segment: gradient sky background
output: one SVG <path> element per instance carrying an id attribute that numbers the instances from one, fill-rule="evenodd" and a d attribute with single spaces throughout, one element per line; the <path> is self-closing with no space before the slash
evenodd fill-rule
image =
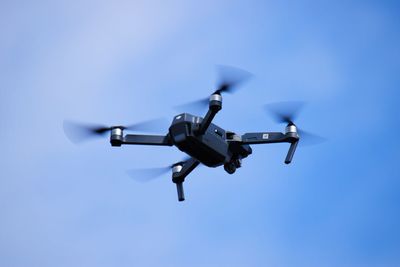
<path id="1" fill-rule="evenodd" d="M 398 1 L 74 1 L 40 1 L 2 1 L 0 5 L 0 142 L 2 152 L 0 158 L 0 267 L 52 266 L 382 266 L 400 266 L 400 233 L 398 160 L 399 104 L 400 17 Z M 309 102 L 296 123 L 303 128 L 330 139 L 323 145 L 299 148 L 291 166 L 283 164 L 288 145 L 253 146 L 254 154 L 243 162 L 244 166 L 233 175 L 226 174 L 223 169 L 197 168 L 187 179 L 185 186 L 187 200 L 179 204 L 169 175 L 145 184 L 137 183 L 126 175 L 126 170 L 140 167 L 165 166 L 182 158 L 183 154 L 174 148 L 134 146 L 111 148 L 106 137 L 76 147 L 65 136 L 61 127 L 64 119 L 111 124 L 132 123 L 161 116 L 172 119 L 175 112 L 172 107 L 210 94 L 216 85 L 215 64 L 233 65 L 251 71 L 255 76 L 239 93 L 224 97 L 224 107 L 214 121 L 221 126 L 240 133 L 255 131 L 283 131 L 284 126 L 275 124 L 261 106 L 267 103 L 290 100 L 303 100 Z"/>

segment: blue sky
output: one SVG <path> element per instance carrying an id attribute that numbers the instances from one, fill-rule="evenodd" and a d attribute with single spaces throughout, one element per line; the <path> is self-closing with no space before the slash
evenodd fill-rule
<path id="1" fill-rule="evenodd" d="M 399 266 L 400 239 L 398 205 L 400 200 L 397 164 L 399 157 L 397 139 L 398 126 L 400 38 L 399 5 L 393 1 L 44 1 L 3 1 L 0 5 L 0 96 L 1 143 L 0 216 L 0 266 L 354 266 Z M 76 147 L 64 135 L 61 124 L 64 119 L 112 124 L 130 123 L 162 116 L 172 118 L 175 112 L 172 107 L 207 95 L 215 88 L 215 64 L 233 65 L 251 71 L 255 76 L 238 94 L 225 96 L 223 109 L 214 120 L 219 126 L 241 133 L 256 131 L 283 131 L 263 110 L 263 104 L 279 101 L 300 100 L 309 102 L 296 123 L 303 128 L 326 137 L 329 141 L 318 146 L 298 148 L 292 165 L 282 164 L 288 147 L 284 145 L 253 146 L 254 153 L 234 175 L 228 175 L 221 169 L 198 168 L 189 176 L 185 185 L 187 201 L 178 204 L 174 187 L 168 175 L 146 184 L 137 183 L 126 175 L 125 170 L 141 167 L 164 166 L 182 158 L 182 153 L 173 148 L 133 147 L 111 148 L 105 138 Z"/>

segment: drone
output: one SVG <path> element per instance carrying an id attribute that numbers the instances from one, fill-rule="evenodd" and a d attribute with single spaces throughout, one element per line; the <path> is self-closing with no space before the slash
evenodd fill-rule
<path id="1" fill-rule="evenodd" d="M 283 102 L 271 104 L 265 107 L 275 116 L 277 122 L 287 124 L 283 132 L 252 132 L 241 135 L 224 129 L 213 123 L 213 119 L 222 108 L 222 95 L 226 93 L 233 93 L 241 83 L 249 78 L 251 74 L 243 70 L 226 66 L 219 67 L 222 80 L 216 90 L 207 98 L 192 102 L 180 107 L 195 106 L 208 106 L 208 110 L 204 117 L 193 115 L 189 113 L 182 113 L 174 116 L 166 134 L 162 135 L 132 134 L 125 134 L 124 130 L 144 131 L 158 123 L 158 120 L 154 120 L 135 124 L 130 126 L 88 126 L 64 120 L 64 133 L 74 142 L 92 135 L 102 135 L 109 132 L 111 146 L 118 147 L 125 145 L 173 146 L 187 154 L 188 158 L 161 169 L 155 169 L 154 175 L 158 176 L 165 171 L 172 171 L 172 182 L 176 184 L 178 201 L 185 201 L 183 184 L 187 176 L 200 164 L 213 168 L 223 166 L 225 171 L 229 174 L 233 174 L 238 168 L 242 167 L 242 160 L 252 154 L 251 145 L 281 143 L 288 143 L 289 147 L 284 163 L 290 164 L 302 136 L 317 139 L 321 138 L 298 129 L 294 121 L 294 117 L 303 104 L 302 102 Z M 140 171 L 135 174 L 142 175 Z"/>

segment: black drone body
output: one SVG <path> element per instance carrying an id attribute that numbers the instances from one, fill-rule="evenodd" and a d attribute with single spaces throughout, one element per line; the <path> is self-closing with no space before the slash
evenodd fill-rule
<path id="1" fill-rule="evenodd" d="M 242 164 L 242 160 L 252 154 L 252 149 L 250 145 L 260 144 L 281 143 L 289 143 L 289 147 L 285 162 L 287 165 L 291 162 L 300 138 L 297 127 L 293 122 L 293 117 L 299 106 L 297 102 L 294 105 L 295 109 L 291 103 L 292 111 L 287 112 L 274 111 L 280 122 L 286 122 L 286 127 L 284 132 L 259 132 L 247 133 L 240 135 L 226 130 L 212 123 L 215 116 L 222 108 L 222 97 L 221 93 L 230 91 L 234 83 L 230 83 L 224 82 L 209 98 L 198 101 L 203 104 L 208 104 L 208 111 L 204 117 L 195 116 L 188 113 L 182 113 L 175 116 L 166 134 L 162 135 L 124 134 L 124 130 L 128 129 L 135 130 L 146 128 L 149 124 L 148 122 L 134 125 L 129 127 L 120 126 L 106 127 L 85 127 L 86 135 L 110 133 L 110 142 L 112 146 L 133 145 L 175 146 L 180 150 L 188 155 L 189 159 L 175 163 L 166 169 L 172 170 L 172 181 L 177 185 L 178 200 L 182 201 L 185 199 L 183 191 L 183 183 L 185 179 L 200 163 L 209 167 L 213 167 L 224 166 L 226 173 L 233 174 Z M 76 124 L 73 129 L 67 124 L 64 123 L 64 129 L 66 133 L 71 139 L 77 133 Z M 299 132 L 303 135 L 303 131 Z"/>
<path id="2" fill-rule="evenodd" d="M 191 158 L 183 162 L 176 163 L 172 167 L 173 182 L 177 184 L 178 194 L 178 199 L 183 202 L 184 198 L 182 185 L 187 175 L 201 163 L 209 167 L 217 167 L 223 165 L 227 173 L 232 174 L 241 166 L 242 159 L 248 157 L 252 152 L 250 144 L 285 143 L 290 143 L 290 147 L 286 158 L 285 163 L 290 163 L 294 154 L 299 139 L 296 126 L 290 122 L 286 128 L 286 133 L 274 132 L 265 132 L 247 133 L 243 135 L 237 135 L 236 133 L 227 131 L 212 123 L 213 118 L 222 107 L 222 96 L 218 93 L 214 93 L 210 98 L 208 111 L 204 118 L 185 113 L 175 116 L 170 127 L 167 135 L 138 135 L 128 134 L 124 136 L 123 131 L 123 127 L 112 127 L 110 141 L 112 146 L 131 145 L 175 146 L 182 151 L 189 155 Z"/>

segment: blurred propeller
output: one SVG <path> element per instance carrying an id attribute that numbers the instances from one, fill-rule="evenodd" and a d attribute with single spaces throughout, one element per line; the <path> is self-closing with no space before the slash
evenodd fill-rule
<path id="1" fill-rule="evenodd" d="M 106 126 L 102 125 L 88 124 L 64 120 L 63 125 L 64 132 L 71 142 L 76 143 L 80 143 L 88 140 L 94 137 L 98 137 L 102 136 L 108 132 L 113 128 L 117 127 L 121 128 L 125 130 L 130 130 L 144 132 L 155 132 L 159 131 L 164 128 L 166 131 L 168 127 L 168 121 L 163 118 L 159 118 L 161 119 L 156 119 L 145 121 L 139 123 L 133 124 L 126 126 Z"/>
<path id="2" fill-rule="evenodd" d="M 297 127 L 297 131 L 300 138 L 300 140 L 299 144 L 303 146 L 308 146 L 320 144 L 327 141 L 327 139 L 323 137 L 310 133 L 301 129 L 300 129 L 296 126 Z"/>
<path id="3" fill-rule="evenodd" d="M 304 106 L 306 102 L 298 101 L 289 101 L 285 102 L 280 102 L 268 104 L 264 107 L 274 118 L 276 122 L 281 123 L 288 123 L 286 124 L 292 123 L 297 117 L 299 113 Z"/>
<path id="4" fill-rule="evenodd" d="M 127 171 L 128 175 L 133 179 L 136 181 L 141 182 L 148 182 L 157 178 L 171 170 L 173 166 L 171 164 L 170 166 L 155 168 L 150 168 L 134 169 Z"/>
<path id="5" fill-rule="evenodd" d="M 237 90 L 239 85 L 245 82 L 251 78 L 252 74 L 249 72 L 235 67 L 222 65 L 218 65 L 217 70 L 219 78 L 218 89 L 213 93 L 219 93 L 217 94 L 226 93 L 233 93 Z"/>
<path id="6" fill-rule="evenodd" d="M 232 93 L 236 92 L 239 87 L 239 85 L 251 78 L 252 74 L 246 71 L 235 67 L 222 65 L 217 65 L 218 78 L 218 82 L 217 89 L 212 94 Z M 192 111 L 201 112 L 208 106 L 209 102 L 209 97 L 204 98 L 187 103 L 181 105 L 175 106 L 175 109 L 181 111 L 186 112 L 192 110 Z"/>
<path id="7" fill-rule="evenodd" d="M 265 105 L 265 109 L 273 116 L 276 122 L 281 123 L 291 124 L 295 124 L 294 121 L 297 117 L 302 108 L 305 106 L 305 102 L 299 101 L 289 101 L 285 102 L 281 102 L 273 103 Z M 301 129 L 296 125 L 297 131 L 300 138 L 300 145 L 313 145 L 322 143 L 326 141 L 326 138 L 310 133 Z"/>
<path id="8" fill-rule="evenodd" d="M 178 163 L 183 164 L 188 160 L 191 158 L 186 156 L 183 160 L 171 165 L 163 167 L 153 168 L 146 168 L 132 169 L 127 171 L 128 175 L 134 180 L 142 183 L 151 181 L 171 171 L 174 165 L 177 165 Z"/>

